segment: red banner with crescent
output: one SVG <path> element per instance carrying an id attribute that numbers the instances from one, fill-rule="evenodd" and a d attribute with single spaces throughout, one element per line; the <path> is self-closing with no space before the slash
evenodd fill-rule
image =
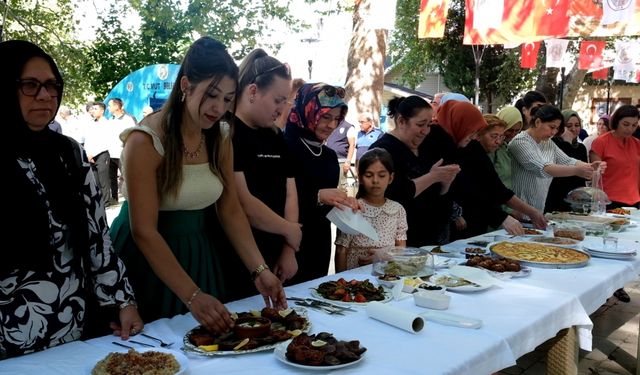
<path id="1" fill-rule="evenodd" d="M 599 37 L 640 35 L 640 0 L 603 0 L 599 1 L 587 0 L 503 0 L 502 15 L 502 22 L 494 27 L 479 27 L 473 23 L 475 12 L 480 11 L 486 7 L 496 9 L 494 0 L 465 0 L 465 7 L 466 17 L 463 43 L 469 45 L 505 44 L 534 42 L 549 38 L 576 37 Z M 494 25 L 491 23 L 482 23 L 481 25 Z"/>
<path id="2" fill-rule="evenodd" d="M 530 42 L 522 44 L 521 49 L 521 67 L 524 68 L 533 69 L 536 67 L 538 54 L 540 46 L 540 42 Z"/>
<path id="3" fill-rule="evenodd" d="M 582 41 L 580 44 L 580 48 L 578 65 L 579 69 L 595 69 L 603 67 L 602 57 L 603 51 L 605 47 L 606 42 L 602 41 Z"/>
<path id="4" fill-rule="evenodd" d="M 418 38 L 442 38 L 444 35 L 445 26 L 448 12 L 448 0 L 421 0 L 419 16 L 419 23 Z"/>
<path id="5" fill-rule="evenodd" d="M 595 71 L 592 72 L 592 78 L 594 79 L 607 80 L 608 78 L 609 68 L 605 68 L 603 69 L 602 69 Z"/>

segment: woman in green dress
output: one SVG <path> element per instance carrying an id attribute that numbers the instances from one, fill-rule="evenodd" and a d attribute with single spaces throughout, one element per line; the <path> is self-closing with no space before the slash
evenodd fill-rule
<path id="1" fill-rule="evenodd" d="M 216 214 L 227 235 L 252 277 L 267 306 L 286 307 L 286 299 L 280 281 L 268 268 L 255 243 L 246 217 L 238 200 L 232 169 L 233 158 L 229 130 L 221 120 L 233 101 L 236 91 L 238 69 L 222 43 L 204 36 L 191 46 L 185 57 L 169 98 L 161 110 L 146 117 L 140 126 L 131 128 L 120 134 L 125 147 L 122 157 L 125 186 L 123 190 L 127 198 L 118 217 L 112 223 L 111 234 L 114 245 L 130 271 L 133 288 L 139 292 L 139 311 L 148 321 L 190 311 L 198 322 L 214 332 L 226 332 L 233 324 L 229 313 L 219 299 L 224 292 L 221 282 L 220 265 L 216 258 L 209 228 L 209 214 Z"/>

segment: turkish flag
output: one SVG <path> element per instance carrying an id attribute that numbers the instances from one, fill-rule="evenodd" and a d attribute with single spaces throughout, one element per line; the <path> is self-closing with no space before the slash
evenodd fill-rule
<path id="1" fill-rule="evenodd" d="M 609 69 L 610 68 L 606 68 L 602 69 L 595 71 L 592 72 L 592 78 L 595 79 L 606 80 L 608 79 Z"/>
<path id="2" fill-rule="evenodd" d="M 579 69 L 594 69 L 602 67 L 602 54 L 605 47 L 605 41 L 583 41 L 580 43 L 579 62 Z"/>
<path id="3" fill-rule="evenodd" d="M 538 54 L 540 46 L 540 42 L 532 42 L 528 43 L 521 44 L 521 67 L 524 68 L 533 69 L 536 67 Z"/>
<path id="4" fill-rule="evenodd" d="M 442 38 L 444 35 L 444 31 L 447 18 L 449 0 L 421 0 L 419 18 L 419 23 L 418 38 Z"/>
<path id="5" fill-rule="evenodd" d="M 569 24 L 570 16 L 569 14 L 570 0 L 539 0 L 535 2 L 534 11 L 534 19 L 533 23 L 534 27 L 534 35 L 541 36 L 561 37 L 567 35 L 569 30 Z"/>

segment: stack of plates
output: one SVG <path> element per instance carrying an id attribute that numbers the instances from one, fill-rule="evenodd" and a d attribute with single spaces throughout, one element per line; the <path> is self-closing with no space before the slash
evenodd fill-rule
<path id="1" fill-rule="evenodd" d="M 604 250 L 602 244 L 598 244 L 595 242 L 589 243 L 583 245 L 584 250 L 592 256 L 597 257 L 611 259 L 627 260 L 634 259 L 637 253 L 635 249 L 631 248 L 623 247 L 619 243 L 617 250 L 613 251 Z"/>

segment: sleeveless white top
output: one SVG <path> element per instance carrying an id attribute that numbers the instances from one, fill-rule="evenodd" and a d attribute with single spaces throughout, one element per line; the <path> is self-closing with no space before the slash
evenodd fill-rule
<path id="1" fill-rule="evenodd" d="M 198 210 L 209 206 L 217 201 L 220 197 L 223 190 L 223 186 L 220 180 L 210 169 L 208 163 L 201 164 L 183 164 L 182 179 L 182 183 L 176 196 L 165 196 L 160 205 L 160 211 L 193 210 Z M 143 125 L 139 125 L 125 130 L 120 134 L 120 138 L 124 144 L 129 135 L 134 131 L 141 131 L 149 134 L 152 138 L 155 150 L 162 156 L 164 156 L 164 149 L 159 136 L 150 127 Z M 124 183 L 122 189 L 123 196 L 128 199 L 127 189 Z M 121 157 L 122 172 L 124 173 L 125 163 L 124 154 Z"/>

